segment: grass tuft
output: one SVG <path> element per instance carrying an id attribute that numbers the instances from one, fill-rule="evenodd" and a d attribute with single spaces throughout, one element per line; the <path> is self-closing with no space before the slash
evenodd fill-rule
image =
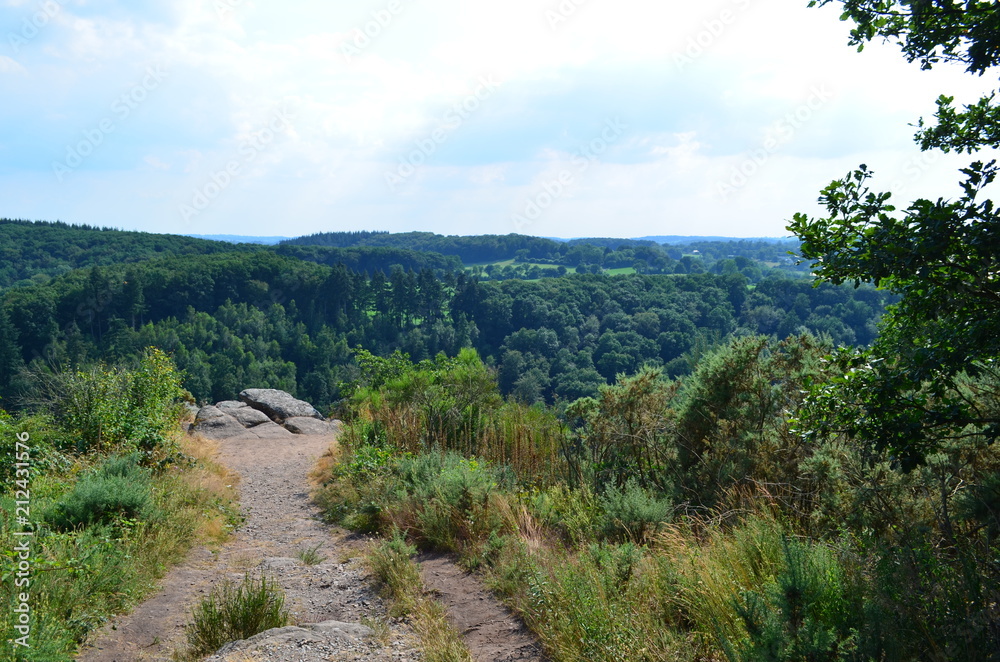
<path id="1" fill-rule="evenodd" d="M 284 594 L 277 583 L 263 574 L 257 577 L 247 572 L 240 584 L 227 579 L 214 589 L 193 611 L 193 621 L 187 628 L 190 659 L 211 654 L 227 643 L 247 638 L 264 631 L 288 625 L 290 619 L 288 610 L 284 607 Z"/>
<path id="2" fill-rule="evenodd" d="M 298 550 L 296 556 L 304 565 L 311 566 L 318 565 L 328 558 L 317 551 L 322 547 L 322 542 L 313 547 L 309 547 Z"/>

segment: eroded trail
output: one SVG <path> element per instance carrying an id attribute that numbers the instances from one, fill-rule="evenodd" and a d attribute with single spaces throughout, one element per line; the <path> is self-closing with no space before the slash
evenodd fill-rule
<path id="1" fill-rule="evenodd" d="M 336 441 L 333 435 L 282 435 L 271 438 L 248 434 L 220 441 L 218 461 L 239 475 L 240 506 L 246 521 L 217 553 L 198 547 L 163 579 L 160 592 L 96 633 L 77 659 L 86 662 L 114 662 L 171 661 L 186 645 L 185 629 L 193 607 L 225 578 L 240 580 L 246 572 L 265 572 L 282 586 L 295 624 L 301 625 L 243 642 L 226 653 L 207 658 L 211 662 L 304 662 L 338 660 L 421 660 L 417 638 L 403 619 L 386 619 L 386 608 L 358 561 L 364 542 L 319 521 L 317 507 L 311 502 L 308 475 L 318 459 Z M 428 557 L 421 560 L 422 575 L 426 588 L 449 609 L 450 619 L 462 635 L 476 661 L 543 660 L 535 639 L 474 577 L 461 570 L 448 557 Z M 312 550 L 325 559 L 313 565 L 304 564 L 299 553 Z M 376 624 L 376 633 L 365 626 Z"/>
<path id="2" fill-rule="evenodd" d="M 191 609 L 224 577 L 240 580 L 247 571 L 259 572 L 262 568 L 282 586 L 295 623 L 304 625 L 336 621 L 352 624 L 379 622 L 378 636 L 371 636 L 364 627 L 292 628 L 266 640 L 255 641 L 215 660 L 272 660 L 276 662 L 316 660 L 419 660 L 415 638 L 404 623 L 385 621 L 385 608 L 359 565 L 346 559 L 358 556 L 358 542 L 317 520 L 318 510 L 309 498 L 308 472 L 336 439 L 330 435 L 298 435 L 269 439 L 249 434 L 220 441 L 219 461 L 240 475 L 240 504 L 246 520 L 230 541 L 215 555 L 205 548 L 194 550 L 186 562 L 172 570 L 162 582 L 162 591 L 103 629 L 77 658 L 85 662 L 168 661 L 185 645 L 184 625 L 189 621 Z M 301 551 L 316 549 L 326 560 L 309 566 L 297 557 Z"/>
<path id="3" fill-rule="evenodd" d="M 460 568 L 449 555 L 425 555 L 419 559 L 421 577 L 426 589 L 448 609 L 449 620 L 462 636 L 475 662 L 541 662 L 545 659 L 534 635 L 487 590 L 477 578 Z"/>

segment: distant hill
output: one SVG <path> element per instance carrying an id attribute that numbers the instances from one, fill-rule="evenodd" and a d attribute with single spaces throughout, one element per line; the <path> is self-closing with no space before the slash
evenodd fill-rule
<path id="1" fill-rule="evenodd" d="M 79 268 L 137 262 L 156 257 L 216 254 L 257 249 L 251 247 L 169 234 L 157 234 L 59 222 L 0 219 L 0 289 L 16 285 L 25 285 L 46 280 Z"/>
<path id="2" fill-rule="evenodd" d="M 668 244 L 672 245 L 687 244 L 699 242 L 737 242 L 742 241 L 765 242 L 780 243 L 789 241 L 790 238 L 761 237 L 745 238 L 718 236 L 690 236 L 665 235 L 661 236 L 648 236 L 633 238 L 640 241 L 652 241 L 661 244 Z"/>
<path id="3" fill-rule="evenodd" d="M 463 236 L 452 235 L 446 236 L 428 232 L 389 233 L 385 232 L 330 232 L 300 237 L 281 242 L 282 246 L 290 245 L 303 246 L 320 246 L 344 248 L 364 246 L 375 246 L 437 253 L 458 256 L 463 263 L 469 264 L 511 259 L 520 251 L 526 251 L 525 257 L 533 259 L 549 257 L 562 249 L 563 245 L 553 240 L 519 234 Z"/>
<path id="4" fill-rule="evenodd" d="M 455 256 L 447 256 L 434 252 L 379 246 L 334 247 L 328 246 L 301 246 L 289 244 L 281 244 L 271 249 L 279 255 L 330 266 L 343 265 L 348 269 L 360 273 L 374 274 L 378 270 L 388 275 L 397 266 L 405 270 L 419 271 L 429 269 L 436 272 L 456 272 L 463 268 L 462 261 Z"/>
<path id="5" fill-rule="evenodd" d="M 214 235 L 200 235 L 190 234 L 183 236 L 207 240 L 226 242 L 235 244 L 244 243 L 248 244 L 275 245 L 292 238 L 284 236 L 253 236 L 224 234 Z"/>

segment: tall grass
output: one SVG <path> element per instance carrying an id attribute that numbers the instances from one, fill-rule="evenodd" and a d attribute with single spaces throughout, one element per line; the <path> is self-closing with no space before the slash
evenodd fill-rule
<path id="1" fill-rule="evenodd" d="M 418 454 L 433 450 L 452 451 L 467 457 L 476 457 L 494 464 L 511 466 L 523 480 L 549 484 L 563 475 L 566 469 L 559 453 L 565 434 L 562 424 L 551 411 L 514 402 L 504 402 L 497 394 L 495 377 L 472 350 L 465 350 L 455 359 L 439 358 L 437 362 L 395 366 L 394 376 L 372 386 L 359 388 L 351 398 L 349 421 L 341 442 L 349 449 L 373 446 L 406 453 Z"/>
<path id="2" fill-rule="evenodd" d="M 383 587 L 383 592 L 390 600 L 390 615 L 411 617 L 414 629 L 420 638 L 423 657 L 428 662 L 471 662 L 472 658 L 460 635 L 449 623 L 444 608 L 432 598 L 425 595 L 417 566 L 410 558 L 417 550 L 408 545 L 397 530 L 387 539 L 374 547 L 367 556 L 367 563 L 373 574 Z"/>

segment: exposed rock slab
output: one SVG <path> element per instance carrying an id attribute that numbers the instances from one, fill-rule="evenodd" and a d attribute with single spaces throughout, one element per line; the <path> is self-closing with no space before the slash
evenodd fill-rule
<path id="1" fill-rule="evenodd" d="M 244 434 L 256 436 L 261 439 L 274 439 L 289 438 L 294 435 L 282 426 L 270 421 L 251 428 L 242 430 Z"/>
<path id="2" fill-rule="evenodd" d="M 293 417 L 288 419 L 284 423 L 284 427 L 291 432 L 295 434 L 315 434 L 319 435 L 326 434 L 330 434 L 335 431 L 332 425 L 328 422 L 307 417 Z"/>
<path id="3" fill-rule="evenodd" d="M 328 621 L 301 627 L 291 626 L 271 629 L 244 640 L 229 643 L 224 646 L 212 657 L 207 658 L 206 662 L 222 662 L 234 659 L 247 659 L 243 657 L 234 658 L 232 654 L 245 654 L 253 652 L 268 654 L 280 650 L 309 650 L 313 653 L 343 653 L 351 650 L 351 643 L 358 642 L 371 637 L 374 633 L 370 628 L 357 624 Z"/>
<path id="4" fill-rule="evenodd" d="M 272 420 L 264 413 L 245 405 L 238 408 L 234 407 L 221 410 L 230 415 L 242 424 L 245 428 L 251 428 L 263 424 L 272 423 Z"/>
<path id="5" fill-rule="evenodd" d="M 224 411 L 232 409 L 246 408 L 249 406 L 245 403 L 240 401 L 231 400 L 223 401 L 216 403 L 216 407 Z"/>
<path id="6" fill-rule="evenodd" d="M 208 438 L 218 440 L 225 439 L 243 434 L 247 431 L 238 420 L 214 406 L 201 407 L 196 417 L 192 431 L 199 433 Z"/>
<path id="7" fill-rule="evenodd" d="M 286 392 L 275 389 L 246 389 L 240 393 L 239 398 L 251 407 L 261 411 L 274 421 L 278 423 L 283 423 L 288 419 L 298 417 L 306 417 L 323 420 L 323 416 L 311 404 L 295 398 Z"/>

